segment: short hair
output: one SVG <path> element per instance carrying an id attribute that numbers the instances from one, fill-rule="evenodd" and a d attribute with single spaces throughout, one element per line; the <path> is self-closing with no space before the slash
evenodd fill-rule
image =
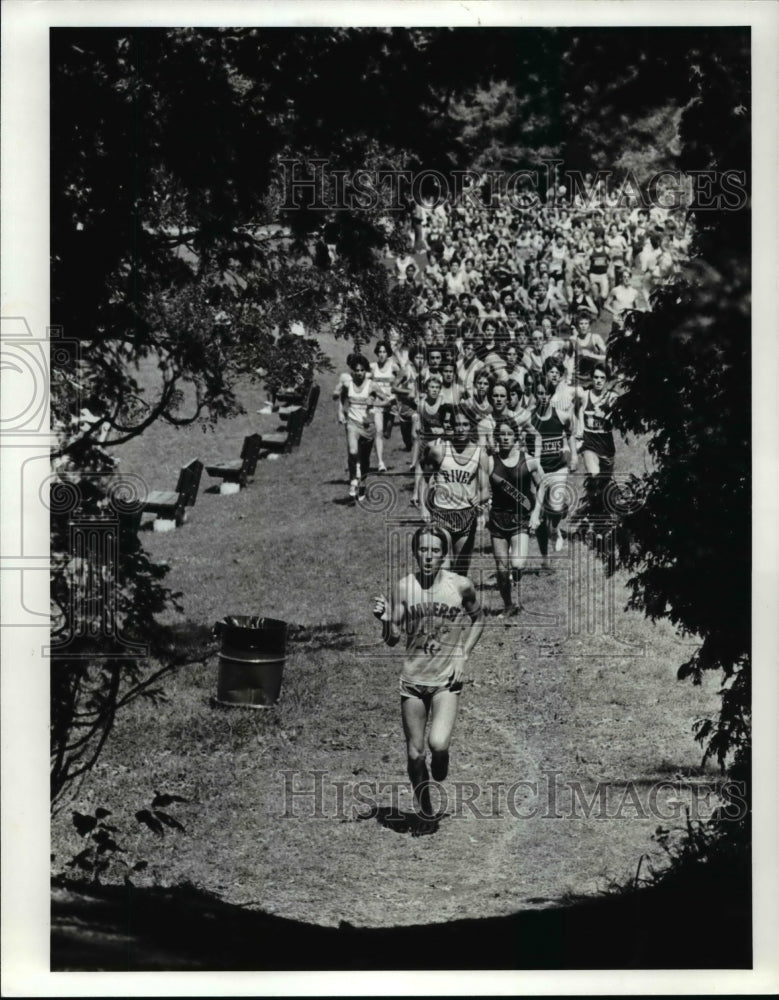
<path id="1" fill-rule="evenodd" d="M 553 354 L 544 361 L 543 368 L 543 372 L 546 378 L 553 368 L 559 371 L 561 376 L 565 376 L 565 366 L 562 360 L 558 354 Z"/>
<path id="2" fill-rule="evenodd" d="M 507 393 L 510 396 L 513 391 L 516 394 L 521 397 L 523 393 L 523 389 L 517 381 L 513 379 L 509 379 L 505 384 L 506 385 Z"/>
<path id="3" fill-rule="evenodd" d="M 449 536 L 445 529 L 437 525 L 429 524 L 424 524 L 417 528 L 412 536 L 411 549 L 415 557 L 418 553 L 422 536 L 428 534 L 439 539 L 442 544 L 442 555 L 447 556 L 449 549 Z"/>
<path id="4" fill-rule="evenodd" d="M 513 418 L 507 416 L 505 417 L 502 416 L 495 421 L 495 426 L 493 432 L 493 438 L 497 437 L 499 429 L 502 425 L 508 426 L 514 434 L 516 440 L 519 440 L 520 436 L 519 428 L 516 422 Z"/>
<path id="5" fill-rule="evenodd" d="M 382 339 L 377 341 L 374 348 L 374 354 L 378 355 L 379 350 L 383 347 L 386 350 L 387 354 L 391 354 L 392 352 L 388 341 Z"/>
<path id="6" fill-rule="evenodd" d="M 552 395 L 552 391 L 547 381 L 546 377 L 542 374 L 538 374 L 533 381 L 533 394 L 537 395 L 539 389 L 543 388 L 548 394 Z"/>
<path id="7" fill-rule="evenodd" d="M 369 371 L 370 367 L 368 360 L 361 352 L 356 351 L 349 354 L 346 359 L 347 366 L 351 371 L 355 371 L 358 367 L 362 367 L 366 372 Z"/>
<path id="8" fill-rule="evenodd" d="M 610 379 L 610 373 L 608 367 L 605 362 L 598 361 L 593 364 L 592 370 L 593 377 L 596 371 L 602 371 L 606 379 Z"/>
<path id="9" fill-rule="evenodd" d="M 451 426 L 453 430 L 455 423 L 458 417 L 466 420 L 469 425 L 469 439 L 474 440 L 476 428 L 474 419 L 464 407 L 457 405 L 444 404 L 439 412 L 443 412 L 445 408 L 451 415 Z"/>

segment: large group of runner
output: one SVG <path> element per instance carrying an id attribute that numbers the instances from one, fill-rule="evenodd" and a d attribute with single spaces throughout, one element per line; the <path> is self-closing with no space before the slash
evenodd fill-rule
<path id="1" fill-rule="evenodd" d="M 614 472 L 615 445 L 611 413 L 620 391 L 619 375 L 609 362 L 608 336 L 633 313 L 649 309 L 651 288 L 671 279 L 687 255 L 690 232 L 664 207 L 627 204 L 605 185 L 592 185 L 573 200 L 554 188 L 546 201 L 520 207 L 498 197 L 488 208 L 469 198 L 453 204 L 412 206 L 408 252 L 389 262 L 404 310 L 417 317 L 420 334 L 409 344 L 396 333 L 350 355 L 334 392 L 338 419 L 346 431 L 350 499 L 359 504 L 375 447 L 377 474 L 387 473 L 383 448 L 397 424 L 414 478 L 409 502 L 423 521 L 413 536 L 414 570 L 374 601 L 373 613 L 383 624 L 383 640 L 393 646 L 404 631 L 407 642 L 399 688 L 410 778 L 422 824 L 416 832 L 434 832 L 439 820 L 430 797 L 430 773 L 435 783 L 447 777 L 449 748 L 466 663 L 480 636 L 485 613 L 468 572 L 479 524 L 489 532 L 502 605 L 492 612 L 507 620 L 520 613 L 519 583 L 534 535 L 543 571 L 551 568 L 549 556 L 567 545 L 560 522 L 576 517 L 567 480 L 582 464 L 582 506 L 607 516 L 603 499 Z M 592 529 L 586 514 L 567 532 Z M 429 720 L 430 772 L 426 765 L 425 731 Z"/>
<path id="2" fill-rule="evenodd" d="M 515 615 L 520 607 L 512 598 L 511 578 L 521 573 L 534 534 L 544 569 L 549 569 L 549 554 L 567 544 L 560 524 L 570 512 L 566 476 L 583 466 L 583 496 L 602 496 L 614 469 L 615 447 L 610 414 L 619 392 L 619 379 L 608 358 L 608 331 L 622 325 L 628 313 L 649 309 L 650 289 L 672 277 L 687 254 L 690 235 L 683 220 L 659 205 L 646 208 L 589 179 L 573 199 L 554 188 L 543 202 L 520 206 L 496 192 L 489 207 L 475 197 L 412 207 L 408 251 L 389 262 L 404 310 L 417 318 L 420 335 L 409 345 L 396 333 L 350 355 L 334 392 L 338 419 L 346 428 L 350 499 L 360 501 L 375 448 L 377 473 L 385 474 L 384 446 L 397 424 L 414 476 L 410 502 L 424 520 L 445 527 L 452 540 L 451 565 L 466 575 L 478 523 L 486 525 L 491 536 L 504 614 Z"/>

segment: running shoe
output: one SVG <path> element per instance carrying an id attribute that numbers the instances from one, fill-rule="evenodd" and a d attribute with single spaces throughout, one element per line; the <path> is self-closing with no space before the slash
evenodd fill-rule
<path id="1" fill-rule="evenodd" d="M 554 547 L 555 552 L 559 552 L 563 550 L 565 542 L 561 532 L 558 531 Z"/>
<path id="2" fill-rule="evenodd" d="M 386 473 L 387 469 L 386 465 L 382 462 L 378 464 L 377 472 L 380 474 Z"/>
<path id="3" fill-rule="evenodd" d="M 350 484 L 349 491 L 349 497 L 353 499 L 357 497 L 358 489 L 358 484 L 357 480 L 353 480 Z"/>

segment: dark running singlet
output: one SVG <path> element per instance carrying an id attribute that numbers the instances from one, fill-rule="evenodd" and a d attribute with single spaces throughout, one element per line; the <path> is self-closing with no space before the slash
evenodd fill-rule
<path id="1" fill-rule="evenodd" d="M 578 380 L 590 380 L 593 368 L 596 362 L 593 358 L 583 356 L 578 352 L 581 350 L 592 350 L 593 332 L 589 330 L 586 337 L 582 338 L 577 335 L 572 340 L 573 345 L 578 349 L 576 355 L 576 371 Z"/>
<path id="2" fill-rule="evenodd" d="M 443 436 L 445 431 L 441 418 L 440 412 L 442 404 L 439 402 L 435 409 L 431 411 L 426 401 L 422 400 L 419 405 L 418 411 L 419 415 L 419 433 L 421 438 L 426 441 L 433 441 Z"/>
<path id="3" fill-rule="evenodd" d="M 492 503 L 488 528 L 491 532 L 499 534 L 507 533 L 512 534 L 526 526 L 533 508 L 532 489 L 533 479 L 524 456 L 520 457 L 516 465 L 512 467 L 504 464 L 499 455 L 495 454 L 493 460 L 493 470 L 490 476 L 490 482 L 492 493 Z"/>
<path id="4" fill-rule="evenodd" d="M 548 473 L 558 471 L 564 468 L 566 463 L 563 451 L 565 436 L 565 427 L 553 406 L 549 418 L 542 419 L 535 413 L 532 418 L 532 423 L 541 435 L 542 439 L 541 455 L 540 459 L 543 472 Z"/>
<path id="5" fill-rule="evenodd" d="M 610 256 L 606 247 L 599 249 L 593 249 L 590 258 L 590 274 L 603 274 L 607 273 L 610 262 Z"/>
<path id="6" fill-rule="evenodd" d="M 610 410 L 613 399 L 611 393 L 604 392 L 599 402 L 594 399 L 591 390 L 587 390 L 585 405 L 582 412 L 583 418 L 583 436 L 582 451 L 587 450 L 606 458 L 612 458 L 615 453 L 615 447 Z"/>

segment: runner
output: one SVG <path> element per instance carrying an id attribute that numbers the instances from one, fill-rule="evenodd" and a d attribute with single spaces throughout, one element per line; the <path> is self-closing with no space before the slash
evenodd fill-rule
<path id="1" fill-rule="evenodd" d="M 461 395 L 470 395 L 473 391 L 474 380 L 477 374 L 484 366 L 476 351 L 477 341 L 469 332 L 463 336 L 461 357 L 456 361 L 456 372 L 457 382 Z"/>
<path id="2" fill-rule="evenodd" d="M 585 388 L 590 384 L 594 364 L 604 361 L 606 354 L 606 345 L 601 337 L 591 331 L 591 325 L 590 316 L 586 313 L 580 313 L 575 320 L 575 334 L 572 340 L 576 369 L 576 382 L 580 387 Z"/>
<path id="3" fill-rule="evenodd" d="M 522 366 L 533 376 L 537 376 L 541 374 L 544 360 L 543 352 L 544 344 L 544 334 L 542 329 L 538 328 L 534 328 L 530 336 L 530 345 L 523 355 L 521 362 Z"/>
<path id="4" fill-rule="evenodd" d="M 374 417 L 376 429 L 375 441 L 378 464 L 377 472 L 382 473 L 387 471 L 384 461 L 383 448 L 384 439 L 389 437 L 393 420 L 390 410 L 393 400 L 392 388 L 398 373 L 398 366 L 391 354 L 391 348 L 387 341 L 379 340 L 375 346 L 374 350 L 377 360 L 371 363 L 370 370 L 371 381 L 377 393 L 376 405 L 374 409 Z"/>
<path id="5" fill-rule="evenodd" d="M 411 506 L 420 506 L 423 483 L 423 468 L 428 449 L 435 441 L 444 436 L 445 430 L 443 422 L 442 404 L 439 397 L 442 384 L 441 375 L 433 374 L 424 383 L 424 395 L 420 400 L 414 417 L 415 439 L 411 462 L 413 467 L 415 480 L 413 495 L 410 501 Z"/>
<path id="6" fill-rule="evenodd" d="M 405 450 L 413 452 L 415 437 L 415 423 L 414 418 L 417 408 L 422 385 L 421 370 L 424 360 L 424 352 L 413 344 L 407 353 L 408 359 L 406 364 L 400 368 L 395 382 L 393 386 L 393 393 L 397 401 L 398 421 Z M 409 467 L 413 469 L 413 462 L 409 462 Z"/>
<path id="7" fill-rule="evenodd" d="M 583 431 L 580 452 L 586 470 L 585 489 L 589 510 L 596 515 L 606 514 L 603 498 L 614 471 L 615 445 L 612 425 L 611 412 L 618 395 L 605 387 L 610 374 L 604 364 L 596 361 L 593 371 L 591 388 L 582 392 L 581 414 Z"/>
<path id="8" fill-rule="evenodd" d="M 348 466 L 350 480 L 349 497 L 355 500 L 363 489 L 364 480 L 369 468 L 369 462 L 376 432 L 376 427 L 373 414 L 373 405 L 378 397 L 372 382 L 367 376 L 370 362 L 362 355 L 355 351 L 346 358 L 350 371 L 341 375 L 333 396 L 337 403 L 337 418 L 346 430 Z"/>
<path id="9" fill-rule="evenodd" d="M 426 465 L 431 472 L 429 485 L 423 484 L 420 506 L 424 518 L 444 527 L 451 535 L 452 571 L 467 576 L 474 544 L 479 513 L 486 506 L 489 496 L 486 451 L 475 443 L 472 425 L 467 415 L 459 410 L 454 410 L 452 416 L 452 440 L 438 440 L 428 449 Z"/>
<path id="10" fill-rule="evenodd" d="M 539 527 L 541 511 L 538 495 L 534 504 L 532 486 L 540 483 L 543 475 L 540 460 L 528 456 L 519 444 L 520 434 L 515 422 L 507 417 L 497 420 L 495 431 L 495 452 L 489 459 L 488 468 L 492 499 L 488 524 L 496 566 L 497 585 L 504 604 L 503 612 L 499 617 L 516 615 L 521 609 L 521 602 L 514 603 L 512 596 L 512 577 L 518 584 L 528 555 L 530 529 Z"/>
<path id="11" fill-rule="evenodd" d="M 402 719 L 407 749 L 407 769 L 420 819 L 414 831 L 416 835 L 436 833 L 441 817 L 434 814 L 430 794 L 430 774 L 435 782 L 442 782 L 448 774 L 450 745 L 466 666 L 483 630 L 483 616 L 473 582 L 442 567 L 449 550 L 449 539 L 444 529 L 433 525 L 423 525 L 414 533 L 411 548 L 419 569 L 398 581 L 389 602 L 383 594 L 374 600 L 373 615 L 383 622 L 383 640 L 389 646 L 397 645 L 403 628 L 406 634 L 406 649 L 400 681 Z M 427 741 L 431 751 L 431 771 L 426 764 L 425 731 L 429 717 L 431 723 Z"/>
<path id="12" fill-rule="evenodd" d="M 544 568 L 548 568 L 548 545 L 551 540 L 556 552 L 563 548 L 563 540 L 558 527 L 566 511 L 566 488 L 568 471 L 575 472 L 578 464 L 576 439 L 573 420 L 570 414 L 560 410 L 552 404 L 553 387 L 541 377 L 535 384 L 536 407 L 532 419 L 532 424 L 541 436 L 541 446 L 540 459 L 543 475 L 539 490 L 543 502 L 543 516 L 537 531 L 537 538 Z M 570 460 L 566 461 L 566 442 Z"/>
<path id="13" fill-rule="evenodd" d="M 474 426 L 478 425 L 481 419 L 489 415 L 492 411 L 489 395 L 491 383 L 486 371 L 482 369 L 475 377 L 473 383 L 473 392 L 462 400 L 461 407 L 466 413 Z"/>
<path id="14" fill-rule="evenodd" d="M 617 282 L 604 304 L 604 308 L 612 314 L 614 320 L 612 330 L 618 330 L 623 327 L 626 314 L 633 310 L 645 311 L 646 307 L 640 300 L 638 290 L 632 286 L 629 272 L 625 269 L 617 275 Z"/>
<path id="15" fill-rule="evenodd" d="M 598 310 L 602 307 L 609 293 L 609 271 L 611 260 L 608 250 L 604 242 L 604 237 L 601 231 L 595 238 L 595 243 L 590 253 L 589 270 L 588 274 L 593 298 Z"/>
<path id="16" fill-rule="evenodd" d="M 500 382 L 496 382 L 491 385 L 489 393 L 490 412 L 481 418 L 477 426 L 478 443 L 491 452 L 493 447 L 494 435 L 497 420 L 507 415 L 508 403 L 508 393 L 506 385 Z"/>

